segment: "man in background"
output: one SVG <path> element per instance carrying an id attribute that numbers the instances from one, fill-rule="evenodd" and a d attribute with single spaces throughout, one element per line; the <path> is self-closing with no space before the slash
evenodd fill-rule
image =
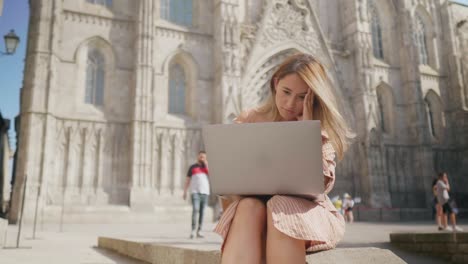
<path id="1" fill-rule="evenodd" d="M 187 196 L 187 192 L 190 187 L 191 198 L 192 202 L 192 230 L 189 238 L 195 238 L 195 234 L 197 238 L 202 238 L 204 237 L 201 233 L 203 223 L 204 211 L 208 201 L 208 197 L 210 193 L 210 189 L 208 177 L 209 174 L 208 169 L 208 164 L 205 151 L 200 151 L 198 154 L 198 161 L 189 168 L 187 175 L 186 182 L 184 187 L 183 198 L 185 200 Z M 196 228 L 197 216 L 198 214 L 198 229 Z"/>

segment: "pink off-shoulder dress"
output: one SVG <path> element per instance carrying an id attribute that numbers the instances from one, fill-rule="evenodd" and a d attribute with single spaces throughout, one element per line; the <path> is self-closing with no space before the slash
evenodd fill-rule
<path id="1" fill-rule="evenodd" d="M 325 194 L 322 199 L 311 200 L 295 197 L 280 195 L 276 195 L 269 199 L 266 205 L 271 211 L 274 225 L 279 231 L 291 237 L 306 241 L 306 246 L 305 250 L 309 253 L 334 248 L 344 235 L 345 229 L 345 222 L 343 217 L 336 209 L 326 194 L 330 192 L 333 187 L 335 180 L 335 152 L 333 147 L 326 132 L 322 130 L 323 175 L 324 173 Z M 222 236 L 225 242 L 229 233 L 230 227 L 236 212 L 239 199 L 230 204 L 224 212 L 214 230 L 217 233 Z M 269 122 L 254 110 L 250 110 L 242 113 L 233 121 L 241 123 Z M 225 247 L 223 241 L 222 249 Z"/>

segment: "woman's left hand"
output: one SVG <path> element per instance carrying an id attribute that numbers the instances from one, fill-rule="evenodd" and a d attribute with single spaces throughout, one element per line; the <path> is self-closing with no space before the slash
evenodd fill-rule
<path id="1" fill-rule="evenodd" d="M 312 120 L 313 118 L 313 97 L 311 89 L 308 89 L 308 91 L 304 99 L 303 107 L 302 120 Z"/>

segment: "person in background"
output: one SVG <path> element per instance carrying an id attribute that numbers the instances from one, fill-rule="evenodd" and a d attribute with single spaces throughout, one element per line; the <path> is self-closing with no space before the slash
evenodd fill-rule
<path id="1" fill-rule="evenodd" d="M 444 229 L 441 224 L 442 210 L 441 206 L 438 204 L 437 197 L 437 184 L 438 180 L 439 179 L 435 178 L 432 183 L 432 191 L 434 196 L 433 201 L 432 212 L 433 210 L 433 215 L 435 218 L 438 229 L 440 231 L 444 230 Z"/>
<path id="2" fill-rule="evenodd" d="M 345 220 L 349 223 L 353 223 L 354 219 L 353 213 L 354 201 L 351 196 L 347 193 L 345 193 L 343 197 L 344 197 L 343 205 L 344 215 Z"/>
<path id="3" fill-rule="evenodd" d="M 340 197 L 341 196 L 337 196 L 332 199 L 331 200 L 333 204 L 339 213 L 343 214 L 342 209 L 342 202 L 343 202 Z"/>
<path id="4" fill-rule="evenodd" d="M 445 231 L 464 231 L 456 225 L 456 217 L 453 206 L 451 206 L 449 193 L 450 189 L 450 185 L 448 179 L 447 173 L 441 172 L 438 176 L 438 180 L 436 186 L 438 204 L 442 207 L 442 216 L 441 220 L 442 226 Z M 450 221 L 452 225 L 452 229 L 448 225 L 448 216 L 450 217 Z"/>
<path id="5" fill-rule="evenodd" d="M 205 150 L 198 153 L 198 161 L 189 168 L 187 175 L 186 182 L 184 188 L 183 197 L 184 201 L 187 197 L 188 188 L 190 188 L 191 197 L 192 205 L 192 227 L 191 231 L 190 238 L 194 238 L 196 234 L 196 238 L 201 238 L 205 237 L 201 234 L 203 224 L 204 210 L 206 206 L 208 201 L 208 197 L 210 193 L 210 188 L 208 176 L 209 175 L 208 168 L 208 164 Z M 198 230 L 196 227 L 197 219 L 198 215 Z"/>

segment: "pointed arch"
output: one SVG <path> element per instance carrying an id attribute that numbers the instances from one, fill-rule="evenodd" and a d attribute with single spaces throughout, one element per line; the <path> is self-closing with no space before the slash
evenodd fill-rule
<path id="1" fill-rule="evenodd" d="M 380 130 L 385 134 L 390 135 L 394 135 L 395 112 L 394 114 L 395 108 L 394 110 L 395 104 L 394 97 L 392 88 L 386 83 L 382 82 L 376 87 L 377 103 L 378 105 L 377 110 L 379 115 Z"/>
<path id="2" fill-rule="evenodd" d="M 442 103 L 440 98 L 435 91 L 431 89 L 426 94 L 424 98 L 425 108 L 429 131 L 432 137 L 439 140 L 442 136 L 443 129 L 445 126 L 445 120 L 443 108 Z"/>
<path id="3" fill-rule="evenodd" d="M 85 40 L 80 43 L 75 51 L 74 56 L 74 60 L 77 64 L 83 55 L 87 53 L 89 49 L 93 48 L 101 51 L 106 59 L 107 63 L 106 66 L 110 66 L 114 67 L 117 59 L 116 52 L 113 46 L 109 42 L 109 41 L 105 39 L 100 36 L 94 36 Z"/>
<path id="4" fill-rule="evenodd" d="M 384 59 L 383 42 L 383 37 L 381 23 L 380 15 L 374 2 L 375 1 L 369 0 L 368 3 L 368 7 L 370 18 L 370 29 L 372 37 L 372 44 L 374 57 L 381 59 Z"/>
<path id="5" fill-rule="evenodd" d="M 369 26 L 369 30 L 372 35 L 372 45 L 374 57 L 379 60 L 392 65 L 399 65 L 399 60 L 398 56 L 393 56 L 393 54 L 398 53 L 397 47 L 399 46 L 397 42 L 398 36 L 398 31 L 397 33 L 398 24 L 397 11 L 393 2 L 386 0 L 367 0 L 367 6 Z"/>
<path id="6" fill-rule="evenodd" d="M 241 84 L 242 89 L 241 94 L 242 98 L 241 103 L 241 109 L 248 109 L 256 106 L 263 102 L 267 98 L 270 93 L 270 80 L 273 73 L 282 62 L 289 56 L 295 53 L 302 52 L 307 52 L 306 50 L 296 45 L 288 45 L 288 48 L 281 48 L 270 50 L 260 58 L 257 61 L 251 68 L 245 71 L 246 73 L 243 77 Z"/>
<path id="7" fill-rule="evenodd" d="M 77 65 L 77 82 L 79 93 L 78 100 L 83 103 L 100 107 L 105 105 L 106 94 L 108 94 L 111 87 L 113 87 L 112 83 L 115 70 L 116 54 L 111 44 L 106 40 L 101 37 L 97 36 L 88 39 L 79 44 L 74 55 L 74 59 Z"/>
<path id="8" fill-rule="evenodd" d="M 428 57 L 427 40 L 427 36 L 425 23 L 419 15 L 418 14 L 415 18 L 415 27 L 414 31 L 415 33 L 414 40 L 417 47 L 419 59 L 419 63 L 425 65 L 429 64 L 428 63 Z"/>
<path id="9" fill-rule="evenodd" d="M 167 78 L 167 99 L 168 104 L 166 108 L 168 113 L 193 117 L 197 116 L 198 110 L 196 103 L 197 92 L 196 90 L 198 78 L 198 64 L 191 54 L 185 51 L 179 49 L 168 55 L 164 61 L 162 67 L 162 72 Z"/>
<path id="10" fill-rule="evenodd" d="M 172 114 L 179 114 L 186 115 L 186 92 L 187 94 L 186 87 L 187 81 L 185 72 L 183 67 L 179 63 L 175 63 L 170 66 L 169 75 L 169 88 L 168 95 L 169 101 L 168 112 Z"/>
<path id="11" fill-rule="evenodd" d="M 85 103 L 102 106 L 103 102 L 104 90 L 106 69 L 105 68 L 105 58 L 99 50 L 95 49 L 88 50 L 88 55 L 86 69 L 86 75 L 85 98 Z"/>
<path id="12" fill-rule="evenodd" d="M 418 57 L 420 65 L 428 65 L 434 69 L 438 69 L 437 54 L 437 49 L 435 39 L 435 33 L 434 24 L 433 20 L 431 16 L 423 6 L 420 5 L 415 8 L 414 12 L 413 25 L 413 40 L 418 52 Z"/>

